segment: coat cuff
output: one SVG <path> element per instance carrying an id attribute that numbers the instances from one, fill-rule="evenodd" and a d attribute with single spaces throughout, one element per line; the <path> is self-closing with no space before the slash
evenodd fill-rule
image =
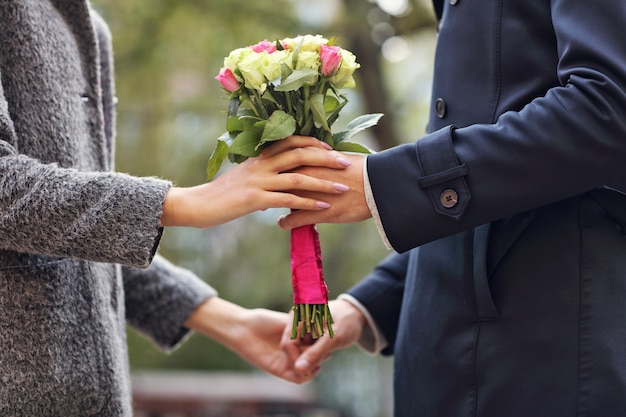
<path id="1" fill-rule="evenodd" d="M 470 199 L 470 193 L 465 178 L 469 173 L 466 165 L 458 162 L 452 141 L 453 125 L 432 134 L 424 137 L 415 143 L 417 160 L 421 175 L 417 180 L 418 186 L 428 192 L 434 210 L 440 214 L 458 220 L 464 212 Z"/>
<path id="2" fill-rule="evenodd" d="M 368 177 L 380 221 L 388 240 L 397 252 L 402 253 L 423 244 L 458 231 L 459 223 L 469 207 L 470 195 L 467 179 L 469 172 L 467 166 L 458 160 L 453 143 L 454 127 L 450 126 L 422 137 L 413 144 L 405 144 L 368 156 L 367 163 Z"/>

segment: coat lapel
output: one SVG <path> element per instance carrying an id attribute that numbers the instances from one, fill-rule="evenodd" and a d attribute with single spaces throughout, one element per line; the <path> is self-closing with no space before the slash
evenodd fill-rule
<path id="1" fill-rule="evenodd" d="M 91 16 L 91 8 L 87 0 L 50 0 L 55 7 L 64 18 L 67 24 L 71 29 L 75 36 L 82 58 L 83 70 L 88 81 L 89 89 L 86 93 L 96 103 L 100 103 L 101 90 L 99 68 L 99 53 L 97 40 Z"/>

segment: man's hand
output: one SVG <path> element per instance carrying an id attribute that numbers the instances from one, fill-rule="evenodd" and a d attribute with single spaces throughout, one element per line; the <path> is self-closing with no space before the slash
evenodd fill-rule
<path id="1" fill-rule="evenodd" d="M 367 219 L 372 216 L 367 204 L 364 190 L 363 167 L 365 156 L 360 154 L 342 154 L 344 158 L 350 161 L 351 165 L 344 169 L 332 169 L 325 167 L 314 167 L 310 166 L 298 168 L 295 172 L 330 182 L 343 184 L 350 188 L 344 193 L 324 194 L 317 192 L 293 192 L 299 195 L 308 197 L 313 200 L 322 200 L 330 204 L 328 209 L 315 211 L 309 210 L 294 210 L 289 214 L 280 218 L 278 223 L 282 229 L 291 229 L 308 224 L 331 223 L 352 223 Z"/>
<path id="2" fill-rule="evenodd" d="M 300 339 L 291 340 L 290 336 L 291 330 L 291 323 L 283 330 L 282 345 L 284 350 L 294 364 L 295 374 L 313 377 L 318 371 L 322 363 L 330 357 L 333 351 L 349 348 L 358 342 L 366 323 L 365 317 L 354 305 L 344 300 L 334 300 L 329 303 L 329 307 L 334 320 L 333 327 L 335 335 L 332 339 L 326 335 L 314 340 Z"/>

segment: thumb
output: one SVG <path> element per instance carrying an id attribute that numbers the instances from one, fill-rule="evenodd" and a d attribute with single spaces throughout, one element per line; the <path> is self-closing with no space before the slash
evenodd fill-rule
<path id="1" fill-rule="evenodd" d="M 301 226 L 315 223 L 319 223 L 319 221 L 313 221 L 314 217 L 312 215 L 309 210 L 294 210 L 288 214 L 283 215 L 278 218 L 277 223 L 280 228 L 286 230 L 290 230 Z"/>
<path id="2" fill-rule="evenodd" d="M 313 373 L 320 367 L 322 362 L 330 356 L 331 346 L 330 338 L 326 337 L 322 337 L 305 350 L 303 352 L 295 361 L 294 366 L 297 372 L 306 373 Z"/>

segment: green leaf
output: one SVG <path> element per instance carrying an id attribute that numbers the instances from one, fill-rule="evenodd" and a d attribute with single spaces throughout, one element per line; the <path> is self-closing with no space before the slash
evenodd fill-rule
<path id="1" fill-rule="evenodd" d="M 210 181 L 217 173 L 225 160 L 229 150 L 228 144 L 224 141 L 218 139 L 216 146 L 208 161 L 207 166 L 207 181 Z"/>
<path id="2" fill-rule="evenodd" d="M 325 130 L 330 131 L 330 128 L 327 122 L 326 118 L 326 114 L 324 106 L 324 96 L 318 93 L 311 96 L 309 100 L 310 107 L 316 127 L 323 127 Z"/>
<path id="3" fill-rule="evenodd" d="M 281 72 L 280 76 L 275 79 L 270 81 L 270 84 L 274 89 L 279 86 L 293 73 L 293 69 L 286 64 L 285 63 L 281 63 Z"/>
<path id="4" fill-rule="evenodd" d="M 245 161 L 245 160 L 249 158 L 246 156 L 229 153 L 228 155 L 228 159 L 233 163 L 241 163 Z"/>
<path id="5" fill-rule="evenodd" d="M 259 122 L 264 120 L 260 118 L 255 116 L 240 116 L 241 121 L 243 125 L 243 131 L 249 130 L 253 130 L 258 129 L 254 126 Z M 259 132 L 262 130 L 258 128 Z"/>
<path id="6" fill-rule="evenodd" d="M 373 152 L 370 149 L 363 145 L 357 143 L 351 142 L 345 142 L 345 141 L 337 144 L 335 148 L 336 151 L 350 152 L 370 154 Z"/>
<path id="7" fill-rule="evenodd" d="M 241 101 L 237 96 L 236 98 L 234 98 L 229 101 L 228 112 L 227 114 L 229 118 L 237 115 Z"/>
<path id="8" fill-rule="evenodd" d="M 381 113 L 374 114 L 368 114 L 360 116 L 354 119 L 346 126 L 346 130 L 338 133 L 334 135 L 335 147 L 336 147 L 338 143 L 342 142 L 345 140 L 349 139 L 358 133 L 364 130 L 377 124 L 378 120 L 384 115 Z"/>
<path id="9" fill-rule="evenodd" d="M 235 138 L 240 132 L 228 132 L 228 131 L 224 133 L 219 137 L 218 136 L 218 141 L 222 141 L 226 143 L 226 145 L 230 147 L 230 146 L 233 142 Z"/>
<path id="10" fill-rule="evenodd" d="M 335 97 L 333 95 L 327 94 L 324 100 L 324 106 L 325 112 L 329 113 L 334 111 L 339 105 L 339 100 Z"/>
<path id="11" fill-rule="evenodd" d="M 267 142 L 283 139 L 293 134 L 296 128 L 296 123 L 294 117 L 280 110 L 279 110 L 272 113 L 264 126 L 260 141 L 257 148 Z"/>
<path id="12" fill-rule="evenodd" d="M 226 127 L 228 132 L 239 132 L 243 130 L 244 128 L 243 120 L 239 117 L 235 116 L 232 116 L 227 118 Z"/>
<path id="13" fill-rule="evenodd" d="M 327 131 L 323 133 L 323 138 L 318 138 L 332 147 L 334 146 L 333 134 L 329 131 Z"/>
<path id="14" fill-rule="evenodd" d="M 349 101 L 345 100 L 341 102 L 338 102 L 338 104 L 332 111 L 327 118 L 329 126 L 330 125 L 332 125 L 338 119 L 340 112 L 345 106 L 348 102 Z"/>
<path id="15" fill-rule="evenodd" d="M 256 114 L 253 109 L 249 108 L 240 108 L 237 113 L 237 116 L 241 118 L 251 117 L 259 119 L 257 118 L 259 118 Z"/>
<path id="16" fill-rule="evenodd" d="M 378 121 L 383 115 L 382 113 L 376 113 L 372 114 L 368 114 L 359 116 L 354 119 L 346 126 L 346 130 L 351 132 L 353 131 L 357 133 L 365 129 L 377 125 Z"/>
<path id="17" fill-rule="evenodd" d="M 258 155 L 259 153 L 256 149 L 260 139 L 261 133 L 258 129 L 250 129 L 249 130 L 245 130 L 238 135 L 233 142 L 230 148 L 230 153 L 233 154 L 242 155 L 248 157 L 253 157 Z"/>
<path id="18" fill-rule="evenodd" d="M 300 129 L 300 130 L 297 134 L 305 136 L 310 136 L 313 134 L 314 126 L 313 118 L 312 117 L 308 117 L 305 122 Z"/>
<path id="19" fill-rule="evenodd" d="M 306 68 L 293 71 L 289 76 L 284 79 L 280 85 L 275 87 L 275 91 L 294 91 L 300 89 L 304 84 L 309 83 L 309 84 L 313 83 L 318 76 L 319 75 L 317 71 L 312 69 Z"/>

